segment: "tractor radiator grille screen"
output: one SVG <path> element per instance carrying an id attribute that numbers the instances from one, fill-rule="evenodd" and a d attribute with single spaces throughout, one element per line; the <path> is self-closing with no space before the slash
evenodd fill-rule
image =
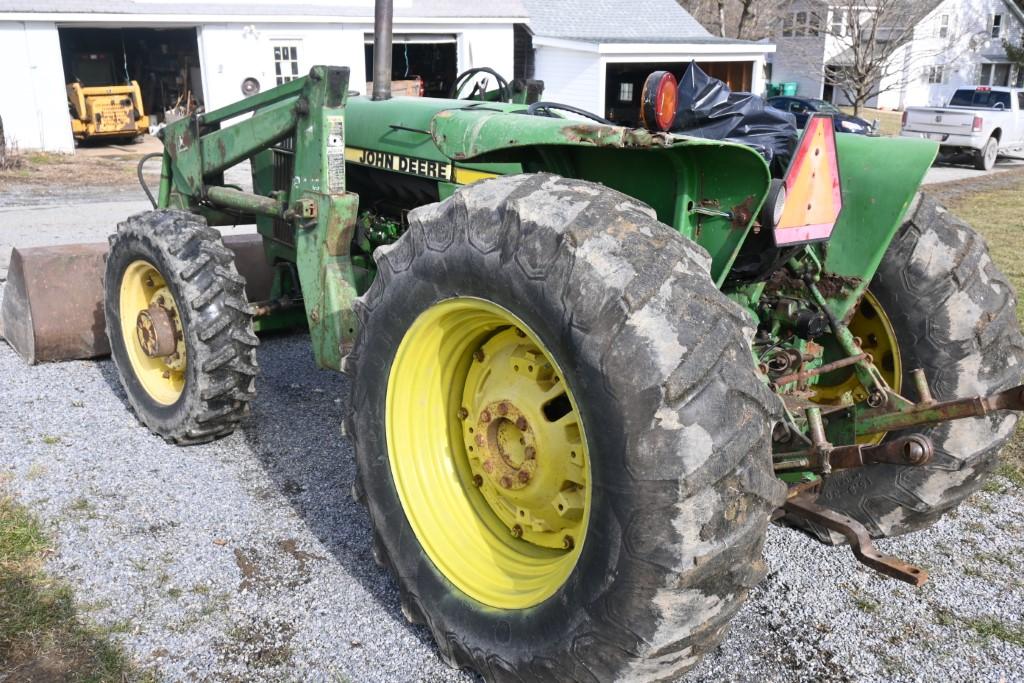
<path id="1" fill-rule="evenodd" d="M 273 150 L 273 190 L 278 191 L 290 191 L 294 169 L 294 137 L 288 137 L 280 142 Z M 289 222 L 276 218 L 273 221 L 273 231 L 274 239 L 294 246 L 294 226 Z"/>

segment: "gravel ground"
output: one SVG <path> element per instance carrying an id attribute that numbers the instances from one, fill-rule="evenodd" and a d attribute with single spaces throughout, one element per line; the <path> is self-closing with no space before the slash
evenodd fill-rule
<path id="1" fill-rule="evenodd" d="M 367 515 L 347 496 L 354 474 L 350 446 L 337 429 L 348 389 L 344 376 L 315 369 L 304 333 L 266 337 L 258 353 L 262 370 L 253 415 L 236 434 L 211 445 L 178 449 L 149 434 L 129 413 L 111 361 L 74 362 L 26 368 L 6 345 L 0 344 L 1 405 L 0 448 L 12 491 L 43 518 L 57 542 L 48 569 L 74 583 L 83 612 L 100 624 L 113 627 L 136 661 L 170 680 L 259 680 L 448 681 L 472 679 L 443 666 L 426 631 L 403 621 L 393 581 L 372 562 Z M 1024 680 L 1024 585 L 1018 573 L 1024 553 L 1024 496 L 1006 480 L 999 481 L 928 531 L 881 544 L 883 549 L 928 568 L 933 580 L 919 591 L 862 568 L 845 549 L 823 547 L 792 531 L 771 528 L 765 552 L 771 573 L 736 619 L 728 639 L 685 680 L 810 681 Z M 978 631 L 987 618 L 1017 634 L 1017 646 Z"/>

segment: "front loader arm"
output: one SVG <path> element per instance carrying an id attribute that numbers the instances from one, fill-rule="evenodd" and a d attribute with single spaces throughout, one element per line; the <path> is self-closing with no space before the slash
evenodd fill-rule
<path id="1" fill-rule="evenodd" d="M 317 66 L 306 76 L 239 103 L 204 114 L 198 113 L 169 125 L 161 132 L 165 147 L 159 207 L 184 209 L 205 215 L 211 225 L 249 223 L 257 217 L 283 222 L 294 230 L 294 252 L 282 260 L 279 248 L 267 239 L 264 246 L 271 265 L 287 265 L 282 261 L 294 259 L 316 359 L 320 367 L 340 369 L 342 349 L 352 338 L 356 329 L 352 303 L 357 294 L 349 255 L 359 197 L 345 190 L 345 111 L 349 72 L 347 68 Z M 292 177 L 287 189 L 264 195 L 225 186 L 218 176 L 227 168 L 270 149 L 288 137 L 294 140 Z M 247 113 L 252 116 L 222 129 L 220 124 Z M 289 276 L 287 267 L 278 268 L 278 281 Z"/>

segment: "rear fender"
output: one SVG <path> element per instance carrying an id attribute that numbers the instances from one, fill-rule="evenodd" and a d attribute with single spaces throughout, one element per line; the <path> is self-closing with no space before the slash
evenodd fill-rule
<path id="1" fill-rule="evenodd" d="M 901 226 L 905 216 L 938 152 L 938 144 L 929 141 L 909 138 L 880 138 L 850 134 L 838 134 L 836 138 L 843 197 L 843 209 L 829 242 L 816 247 L 823 259 L 829 304 L 838 318 L 845 319 L 850 315 L 873 277 L 886 251 Z"/>
<path id="2" fill-rule="evenodd" d="M 452 160 L 479 163 L 519 163 L 526 172 L 547 172 L 600 183 L 643 201 L 654 209 L 659 219 L 707 249 L 712 258 L 712 276 L 720 287 L 752 226 L 767 193 L 771 175 L 762 156 L 749 147 L 731 143 L 565 119 L 526 115 L 482 107 L 440 111 L 431 121 L 431 134 L 439 150 Z M 708 215 L 693 212 L 697 209 L 731 215 Z"/>

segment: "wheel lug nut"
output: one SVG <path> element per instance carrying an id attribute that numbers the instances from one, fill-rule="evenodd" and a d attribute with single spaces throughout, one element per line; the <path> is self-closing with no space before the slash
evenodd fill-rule
<path id="1" fill-rule="evenodd" d="M 575 544 L 572 536 L 566 535 L 563 540 L 563 549 L 569 550 L 573 549 Z"/>
<path id="2" fill-rule="evenodd" d="M 530 473 L 524 470 L 518 473 L 518 480 L 522 483 L 527 483 L 530 479 Z"/>
<path id="3" fill-rule="evenodd" d="M 511 488 L 513 483 L 511 477 L 507 475 L 501 477 L 500 483 L 503 488 L 507 489 Z"/>
<path id="4" fill-rule="evenodd" d="M 512 527 L 511 532 L 512 536 L 516 538 L 521 538 L 523 534 L 523 530 L 521 525 L 517 524 Z"/>
<path id="5" fill-rule="evenodd" d="M 479 487 L 481 487 L 483 483 L 483 479 L 481 475 L 478 474 L 473 476 L 473 482 L 474 486 Z"/>
<path id="6" fill-rule="evenodd" d="M 508 406 L 504 401 L 498 405 L 498 413 L 503 416 L 507 415 L 508 411 Z"/>
<path id="7" fill-rule="evenodd" d="M 492 460 L 488 459 L 483 462 L 482 466 L 486 473 L 491 473 L 494 468 L 494 464 Z"/>
<path id="8" fill-rule="evenodd" d="M 477 434 L 475 438 L 476 444 L 481 447 L 485 445 L 485 440 L 483 435 L 481 434 Z"/>
<path id="9" fill-rule="evenodd" d="M 536 449 L 532 446 L 527 446 L 524 453 L 526 458 L 531 460 L 536 457 Z"/>
<path id="10" fill-rule="evenodd" d="M 516 426 L 519 430 L 524 431 L 528 428 L 528 423 L 525 417 L 520 416 L 516 422 Z"/>
<path id="11" fill-rule="evenodd" d="M 478 349 L 478 350 L 474 352 L 473 357 L 477 362 L 482 362 L 485 357 L 484 353 L 482 349 Z"/>
<path id="12" fill-rule="evenodd" d="M 465 407 L 461 407 L 458 412 L 457 414 L 459 419 L 462 420 L 466 419 L 468 416 L 468 411 Z"/>
<path id="13" fill-rule="evenodd" d="M 480 413 L 480 421 L 484 423 L 490 422 L 492 418 L 490 411 L 485 410 Z"/>

